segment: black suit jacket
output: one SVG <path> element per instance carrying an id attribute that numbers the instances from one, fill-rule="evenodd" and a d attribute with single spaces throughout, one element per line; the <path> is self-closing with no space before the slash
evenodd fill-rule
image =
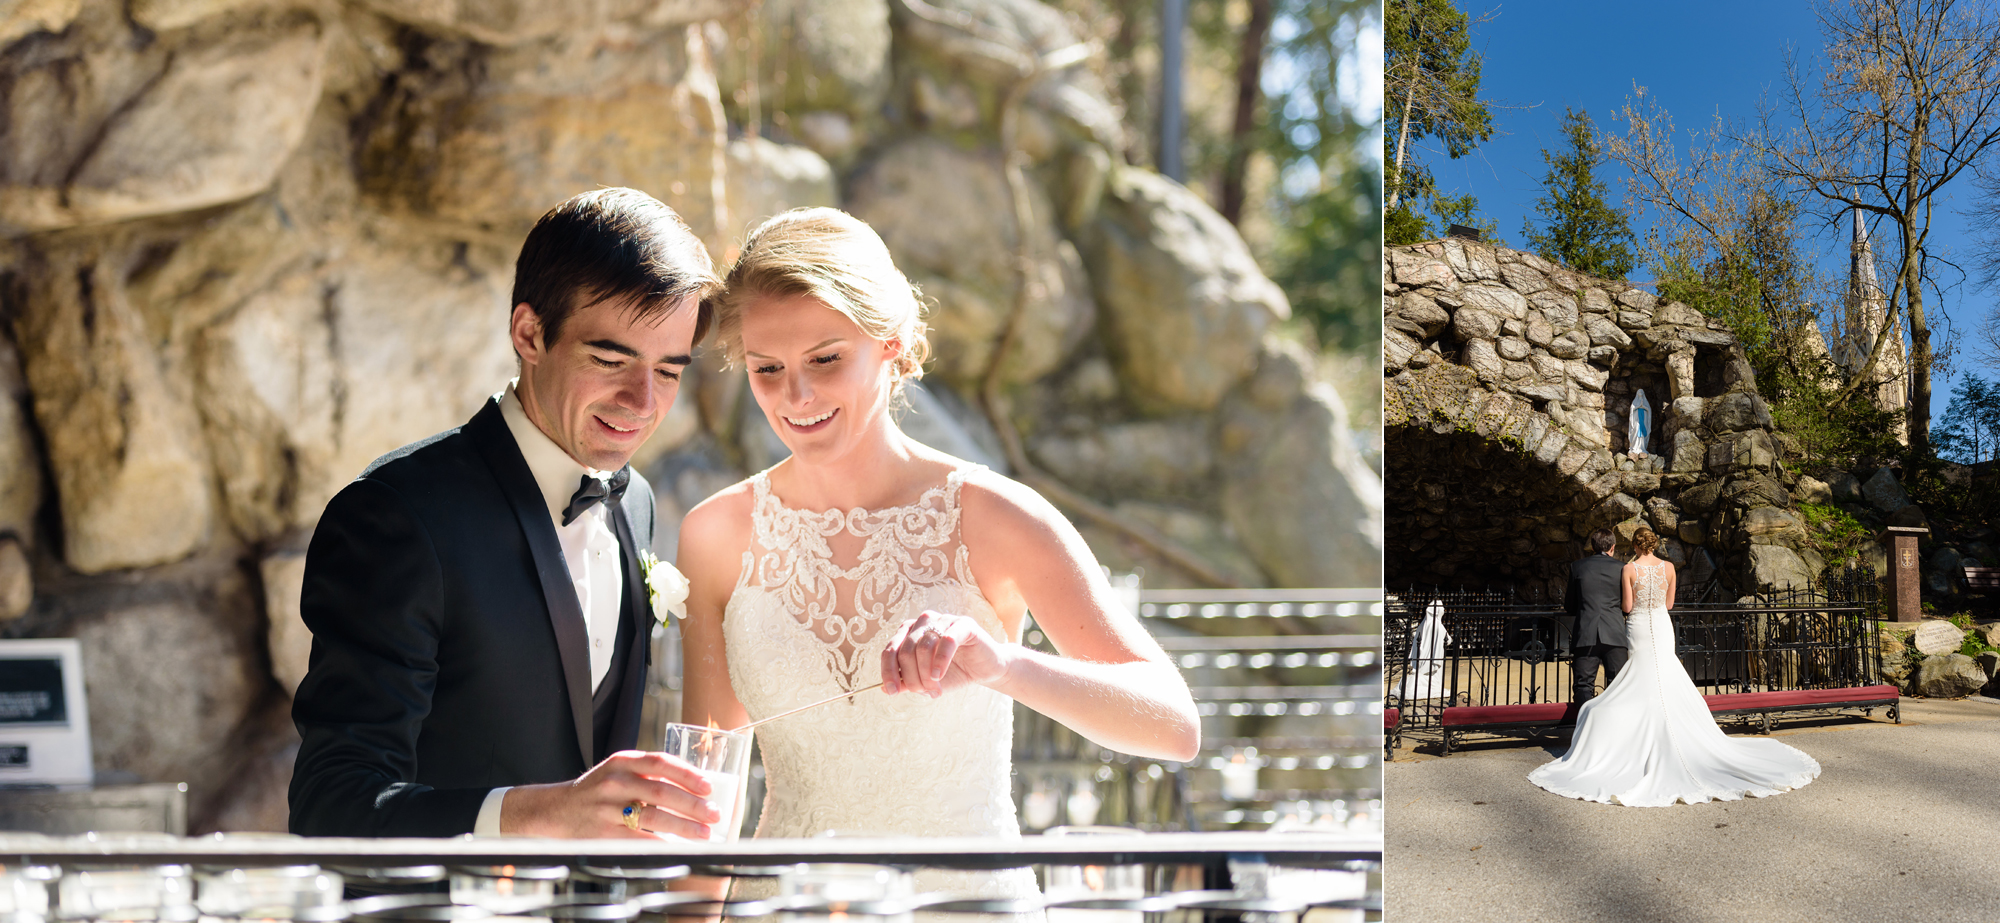
<path id="1" fill-rule="evenodd" d="M 351 836 L 447 836 L 471 832 L 484 797 L 495 787 L 572 780 L 607 754 L 636 744 L 652 617 L 636 554 L 653 540 L 654 499 L 649 484 L 635 473 L 611 521 L 625 557 L 624 605 L 613 666 L 593 708 L 586 625 L 543 497 L 495 401 L 489 401 L 467 424 L 381 457 L 329 502 L 309 546 L 300 613 L 314 637 L 309 669 L 294 698 L 293 717 L 302 739 L 289 792 L 293 833 Z"/>
<path id="2" fill-rule="evenodd" d="M 1573 648 L 1583 648 L 1598 644 L 1629 647 L 1622 604 L 1622 572 L 1624 562 L 1606 554 L 1593 554 L 1571 564 L 1564 608 L 1576 619 L 1572 634 Z"/>

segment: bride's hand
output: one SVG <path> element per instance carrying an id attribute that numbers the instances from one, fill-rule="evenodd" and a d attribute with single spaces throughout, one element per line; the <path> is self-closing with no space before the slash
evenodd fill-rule
<path id="1" fill-rule="evenodd" d="M 927 610 L 899 627 L 882 652 L 883 692 L 893 695 L 903 691 L 925 693 L 933 698 L 969 682 L 988 686 L 1004 678 L 1013 659 L 1011 647 L 995 640 L 971 618 Z"/>

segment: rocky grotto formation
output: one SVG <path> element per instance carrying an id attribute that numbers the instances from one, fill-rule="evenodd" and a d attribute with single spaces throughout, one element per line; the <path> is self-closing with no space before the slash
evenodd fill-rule
<path id="1" fill-rule="evenodd" d="M 1780 463 L 1788 440 L 1776 431 L 1743 351 L 1732 332 L 1683 305 L 1621 283 L 1586 277 L 1530 254 L 1455 238 L 1392 249 L 1385 263 L 1385 439 L 1389 465 L 1385 573 L 1387 585 L 1517 586 L 1528 592 L 1561 593 L 1568 562 L 1583 555 L 1583 538 L 1597 527 L 1614 526 L 1623 542 L 1643 523 L 1663 536 L 1661 554 L 1681 567 L 1684 584 L 1718 577 L 1734 593 L 1805 583 L 1824 569 L 1791 499 L 1796 480 Z M 1636 396 L 1643 392 L 1656 417 L 1646 455 L 1632 456 L 1628 423 Z"/>
<path id="2" fill-rule="evenodd" d="M 1043 56 L 1077 44 L 1063 16 L 1033 0 L 765 0 L 550 0 L 53 0 L 0 5 L 0 517 L 0 612 L 10 636 L 77 636 L 84 645 L 96 759 L 105 777 L 190 782 L 195 829 L 282 829 L 293 738 L 287 711 L 309 644 L 295 614 L 305 543 L 326 500 L 379 453 L 459 423 L 513 374 L 503 328 L 514 255 L 529 224 L 556 201 L 597 185 L 636 185 L 676 206 L 722 261 L 751 223 L 790 206 L 839 205 L 872 222 L 932 299 L 938 360 L 907 421 L 924 439 L 1004 469 L 1006 442 L 979 409 L 978 386 L 1018 299 L 1018 343 L 997 372 L 998 396 L 1030 462 L 1114 514 L 1184 547 L 1208 568 L 1245 585 L 1374 585 L 1380 543 L 1380 483 L 1351 450 L 1341 406 L 1302 353 L 1270 335 L 1289 308 L 1229 224 L 1181 186 L 1117 162 L 1119 122 L 1090 66 L 1055 68 L 1026 89 L 1013 139 L 1026 168 L 1018 222 L 999 134 L 1003 102 Z M 662 523 L 782 453 L 735 373 L 701 367 L 641 459 L 661 495 Z M 1145 567 L 1155 587 L 1195 580 L 1123 533 L 1092 519 L 1086 535 L 1112 568 Z"/>

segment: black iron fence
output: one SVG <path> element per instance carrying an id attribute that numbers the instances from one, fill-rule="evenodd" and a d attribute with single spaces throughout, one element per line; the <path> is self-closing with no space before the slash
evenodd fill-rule
<path id="1" fill-rule="evenodd" d="M 1570 638 L 1573 618 L 1565 613 L 1562 598 L 1524 598 L 1507 589 L 1451 590 L 1427 588 L 1388 595 L 1384 610 L 1384 686 L 1387 705 L 1400 709 L 1401 733 L 1438 731 L 1444 707 L 1458 705 L 1499 705 L 1568 702 L 1572 697 Z M 1875 576 L 1870 568 L 1834 568 L 1813 584 L 1724 602 L 1714 586 L 1683 587 L 1672 611 L 1677 651 L 1692 680 L 1706 694 L 1852 687 L 1878 683 L 1880 665 L 1876 626 L 1881 617 Z M 1447 641 L 1425 635 L 1425 616 L 1436 609 Z"/>

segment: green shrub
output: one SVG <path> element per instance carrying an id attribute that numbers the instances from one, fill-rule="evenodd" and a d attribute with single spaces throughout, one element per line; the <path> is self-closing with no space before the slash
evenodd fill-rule
<path id="1" fill-rule="evenodd" d="M 1837 563 L 1856 556 L 1860 550 L 1873 540 L 1872 532 L 1850 514 L 1838 507 L 1828 504 L 1798 503 L 1798 509 L 1804 518 L 1813 547 L 1828 558 L 1829 563 Z"/>

